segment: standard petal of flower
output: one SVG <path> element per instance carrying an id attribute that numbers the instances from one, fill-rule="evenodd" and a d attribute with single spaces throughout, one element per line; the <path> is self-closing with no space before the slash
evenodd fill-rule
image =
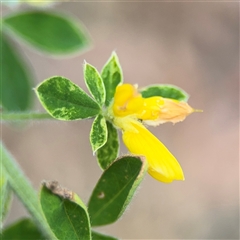
<path id="1" fill-rule="evenodd" d="M 134 154 L 140 155 L 144 155 L 148 161 L 149 167 L 148 171 L 151 176 L 158 180 L 166 183 L 170 183 L 174 180 L 184 180 L 184 175 L 180 165 L 173 155 L 169 151 L 156 137 L 152 134 L 140 123 L 136 121 L 133 121 L 128 124 L 132 126 L 127 129 L 128 130 L 123 131 L 123 140 L 129 151 Z M 134 128 L 134 131 L 130 130 Z"/>

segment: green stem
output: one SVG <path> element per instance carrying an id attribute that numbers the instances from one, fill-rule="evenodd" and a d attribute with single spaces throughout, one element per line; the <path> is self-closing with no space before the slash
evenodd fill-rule
<path id="1" fill-rule="evenodd" d="M 37 225 L 43 233 L 48 239 L 56 239 L 43 215 L 40 205 L 38 197 L 36 192 L 20 168 L 20 167 L 6 149 L 0 141 L 0 163 L 1 171 L 5 171 L 3 172 L 6 173 L 8 181 L 11 187 L 21 201 L 29 212 L 35 221 Z"/>
<path id="2" fill-rule="evenodd" d="M 42 113 L 24 112 L 19 112 L 7 113 L 1 112 L 0 114 L 1 120 L 6 121 L 18 121 L 32 120 L 49 119 L 54 119 L 47 113 Z"/>

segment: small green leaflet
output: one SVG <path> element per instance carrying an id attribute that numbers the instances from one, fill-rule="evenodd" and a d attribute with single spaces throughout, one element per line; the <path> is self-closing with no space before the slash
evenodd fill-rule
<path id="1" fill-rule="evenodd" d="M 160 84 L 158 85 L 151 85 L 141 89 L 140 90 L 141 93 L 144 98 L 147 98 L 155 96 L 160 96 L 166 98 L 174 99 L 179 101 L 183 101 L 187 102 L 189 96 L 185 91 L 178 87 L 173 85 L 165 84 Z"/>
<path id="2" fill-rule="evenodd" d="M 92 125 L 92 127 L 90 133 L 90 142 L 94 153 L 106 143 L 107 139 L 107 135 L 108 135 L 107 131 L 107 127 L 105 118 L 101 115 L 99 114 L 95 119 Z"/>
<path id="3" fill-rule="evenodd" d="M 119 84 L 123 82 L 123 76 L 120 64 L 117 56 L 115 52 L 113 52 L 110 58 L 105 65 L 102 70 L 101 74 L 105 87 L 106 92 L 106 96 L 105 105 L 108 106 L 111 102 L 114 96 L 116 88 Z"/>
<path id="4" fill-rule="evenodd" d="M 111 163 L 118 157 L 119 147 L 119 141 L 117 129 L 113 126 L 113 124 L 107 121 L 107 141 L 102 147 L 97 150 L 97 156 L 98 162 L 101 168 L 104 169 L 108 168 Z"/>
<path id="5" fill-rule="evenodd" d="M 53 232 L 59 240 L 64 240 L 68 239 L 75 240 L 90 240 L 91 238 L 90 221 L 86 207 L 77 195 L 73 192 L 61 187 L 55 180 L 51 182 L 45 182 L 41 189 L 40 196 L 40 202 L 43 212 L 48 223 Z"/>
<path id="6" fill-rule="evenodd" d="M 73 120 L 90 118 L 96 116 L 100 111 L 100 106 L 91 98 L 78 86 L 74 84 L 74 83 L 67 79 L 62 77 L 57 76 L 46 80 L 41 83 L 36 89 L 36 93 L 40 101 L 49 114 L 55 118 L 61 120 Z"/>
<path id="7" fill-rule="evenodd" d="M 84 77 L 86 85 L 92 95 L 99 104 L 101 106 L 103 106 L 105 102 L 106 92 L 105 94 L 105 89 L 102 78 L 101 77 L 96 68 L 95 68 L 91 65 L 87 63 L 85 63 L 84 66 Z"/>
<path id="8" fill-rule="evenodd" d="M 115 222 L 123 213 L 132 198 L 135 191 L 145 175 L 147 168 L 147 161 L 143 158 L 136 156 L 123 156 L 116 161 L 105 170 L 102 175 L 94 189 L 89 201 L 88 206 L 88 210 L 91 220 L 92 226 L 99 226 L 109 224 Z"/>

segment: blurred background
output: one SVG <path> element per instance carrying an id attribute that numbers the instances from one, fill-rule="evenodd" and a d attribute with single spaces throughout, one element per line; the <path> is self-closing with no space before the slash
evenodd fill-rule
<path id="1" fill-rule="evenodd" d="M 98 229 L 104 233 L 111 234 L 122 239 L 239 239 L 239 233 L 239 74 L 239 3 L 234 2 L 95 2 L 66 2 L 52 6 L 53 11 L 72 14 L 82 21 L 90 33 L 92 40 L 92 48 L 82 54 L 58 59 L 43 55 L 17 42 L 17 47 L 21 49 L 31 65 L 34 74 L 36 85 L 43 80 L 55 75 L 60 75 L 70 79 L 85 90 L 82 67 L 84 59 L 100 70 L 110 56 L 112 51 L 116 50 L 123 70 L 124 81 L 133 84 L 138 83 L 139 87 L 159 83 L 175 84 L 190 94 L 189 104 L 194 108 L 203 109 L 204 113 L 194 113 L 183 122 L 173 125 L 169 123 L 150 129 L 168 148 L 179 161 L 184 171 L 186 180 L 169 184 L 159 183 L 147 174 L 128 210 L 117 223 Z M 42 180 L 57 180 L 64 186 L 76 192 L 86 203 L 101 173 L 91 150 L 88 137 L 91 125 L 91 120 L 64 122 L 56 121 L 30 122 L 22 127 L 13 128 L 9 125 L 2 125 L 2 137 L 5 145 L 18 161 L 37 190 Z M 13 206 L 7 220 L 8 224 L 27 214 L 20 202 L 15 198 Z M 3 14 L 8 14 L 16 10 L 3 7 Z M 35 97 L 35 109 L 44 111 Z M 126 149 L 122 144 L 120 154 L 127 154 Z"/>

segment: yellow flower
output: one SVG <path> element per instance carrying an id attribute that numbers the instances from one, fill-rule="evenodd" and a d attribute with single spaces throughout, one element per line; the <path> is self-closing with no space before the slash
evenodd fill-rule
<path id="1" fill-rule="evenodd" d="M 114 125 L 122 130 L 123 134 L 123 142 L 131 153 L 145 156 L 148 162 L 148 171 L 151 176 L 158 180 L 166 183 L 170 183 L 174 180 L 184 180 L 184 175 L 181 166 L 175 158 L 163 144 L 150 132 L 145 128 L 144 124 L 155 126 L 167 122 L 171 122 L 175 123 L 184 120 L 186 116 L 195 111 L 187 103 L 160 97 L 155 97 L 143 98 L 137 90 L 137 87 L 130 84 L 122 84 L 116 88 L 116 91 L 114 96 L 114 100 L 109 110 L 109 114 L 113 120 Z"/>

